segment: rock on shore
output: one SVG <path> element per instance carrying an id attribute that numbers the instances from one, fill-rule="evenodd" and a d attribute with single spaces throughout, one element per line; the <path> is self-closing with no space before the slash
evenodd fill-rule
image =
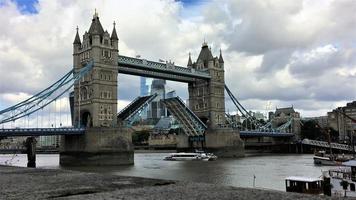
<path id="1" fill-rule="evenodd" d="M 152 199 L 156 200 L 163 199 L 221 199 L 248 200 L 253 199 L 257 200 L 268 199 L 278 200 L 285 199 L 332 199 L 324 196 L 305 195 L 301 194 L 248 188 L 241 188 L 202 183 L 198 183 L 177 181 L 172 181 L 133 177 L 129 177 L 72 171 L 56 169 L 35 169 L 4 166 L 0 166 L 0 199 L 83 199 L 87 200 L 108 199 L 123 199 L 127 200 L 136 199 Z"/>

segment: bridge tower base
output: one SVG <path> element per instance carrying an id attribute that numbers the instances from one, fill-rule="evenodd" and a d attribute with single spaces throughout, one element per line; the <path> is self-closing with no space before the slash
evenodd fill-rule
<path id="1" fill-rule="evenodd" d="M 214 129 L 208 129 L 205 135 L 205 145 L 204 150 L 210 153 L 213 153 L 219 157 L 231 158 L 234 157 L 244 157 L 244 143 L 241 139 L 239 135 L 240 135 L 238 130 L 234 130 L 230 128 L 218 128 Z M 177 136 L 177 151 L 185 151 L 191 149 L 200 149 L 200 142 L 194 143 L 192 147 L 190 142 L 189 144 L 188 136 L 182 134 Z"/>
<path id="2" fill-rule="evenodd" d="M 61 138 L 60 161 L 60 166 L 104 166 L 127 165 L 134 164 L 134 154 L 131 139 L 131 134 L 127 128 L 100 128 L 88 128 L 84 135 L 72 136 L 68 135 Z"/>
<path id="3" fill-rule="evenodd" d="M 238 130 L 234 130 L 231 128 L 219 128 L 215 129 L 208 129 L 205 135 L 206 146 L 207 152 L 211 152 L 220 157 L 243 157 L 244 155 L 244 142 L 241 140 L 240 135 Z"/>

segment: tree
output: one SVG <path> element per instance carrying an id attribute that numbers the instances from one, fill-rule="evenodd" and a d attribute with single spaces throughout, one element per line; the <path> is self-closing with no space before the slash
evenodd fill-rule
<path id="1" fill-rule="evenodd" d="M 251 129 L 251 130 L 255 129 L 255 124 L 251 122 L 253 121 L 250 119 L 245 119 L 242 124 L 242 128 L 244 128 Z"/>
<path id="2" fill-rule="evenodd" d="M 331 131 L 329 132 L 330 134 L 331 142 L 339 142 L 339 132 L 334 129 L 331 127 L 327 128 Z"/>
<path id="3" fill-rule="evenodd" d="M 344 197 L 346 197 L 346 192 L 349 185 L 349 182 L 345 180 L 342 180 L 340 183 L 341 187 L 342 186 L 344 190 Z"/>
<path id="4" fill-rule="evenodd" d="M 150 134 L 149 131 L 145 130 L 141 130 L 143 131 L 137 131 L 132 134 L 132 141 L 134 145 L 143 145 L 146 141 L 147 143 Z"/>
<path id="5" fill-rule="evenodd" d="M 326 139 L 320 127 L 317 123 L 316 121 L 311 120 L 309 121 L 305 121 L 302 126 L 301 129 L 301 133 L 302 139 L 308 138 L 306 139 L 320 140 L 324 140 Z"/>
<path id="6" fill-rule="evenodd" d="M 262 126 L 266 124 L 267 122 L 263 119 L 259 119 L 258 121 Z"/>

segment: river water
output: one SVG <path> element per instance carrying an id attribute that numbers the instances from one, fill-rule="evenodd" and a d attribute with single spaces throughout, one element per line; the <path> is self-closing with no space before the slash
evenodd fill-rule
<path id="1" fill-rule="evenodd" d="M 179 180 L 210 183 L 222 185 L 226 185 L 244 187 L 253 187 L 254 177 L 255 175 L 255 187 L 265 188 L 283 191 L 285 191 L 285 184 L 284 179 L 288 176 L 300 176 L 317 177 L 321 176 L 321 171 L 326 171 L 331 167 L 326 167 L 314 166 L 311 154 L 271 154 L 259 156 L 254 156 L 235 159 L 225 159 L 219 158 L 218 160 L 210 162 L 196 161 L 164 161 L 163 158 L 169 153 L 135 153 L 135 165 L 129 166 L 107 167 L 86 167 L 64 168 L 67 169 L 81 171 L 105 173 L 117 175 L 133 176 L 174 180 Z M 59 154 L 37 154 L 37 168 L 63 168 L 59 166 Z M 26 155 L 22 154 L 8 155 L 0 155 L 0 165 L 26 166 L 27 160 Z"/>

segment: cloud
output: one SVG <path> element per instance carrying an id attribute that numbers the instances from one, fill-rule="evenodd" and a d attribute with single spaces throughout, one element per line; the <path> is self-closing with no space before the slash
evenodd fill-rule
<path id="1" fill-rule="evenodd" d="M 221 47 L 225 62 L 225 79 L 231 90 L 248 109 L 263 110 L 268 101 L 274 102 L 277 107 L 293 105 L 303 113 L 314 114 L 324 114 L 332 106 L 355 99 L 356 52 L 356 19 L 353 14 L 356 9 L 356 2 L 352 0 L 298 0 L 294 1 L 274 0 L 213 0 L 187 7 L 180 1 L 166 0 L 114 1 L 109 0 L 99 4 L 95 1 L 75 1 L 41 0 L 34 4 L 36 12 L 24 13 L 21 8 L 12 1 L 6 0 L 0 3 L 0 24 L 2 28 L 0 35 L 0 109 L 22 99 L 21 94 L 32 95 L 54 82 L 72 68 L 72 44 L 77 24 L 81 35 L 89 28 L 94 8 L 97 8 L 103 27 L 111 33 L 114 19 L 117 23 L 120 54 L 131 56 L 140 55 L 144 58 L 157 61 L 158 59 L 173 60 L 177 64 L 184 66 L 187 64 L 188 52 L 192 53 L 193 60 L 197 58 L 204 37 L 212 48 L 213 54 L 217 56 Z M 127 103 L 139 95 L 139 77 L 120 75 L 118 87 L 120 101 Z M 187 98 L 186 83 L 168 82 L 169 87 L 177 90 L 177 95 Z M 227 102 L 227 109 L 233 110 L 231 103 Z M 10 100 L 7 95 L 13 96 Z"/>

